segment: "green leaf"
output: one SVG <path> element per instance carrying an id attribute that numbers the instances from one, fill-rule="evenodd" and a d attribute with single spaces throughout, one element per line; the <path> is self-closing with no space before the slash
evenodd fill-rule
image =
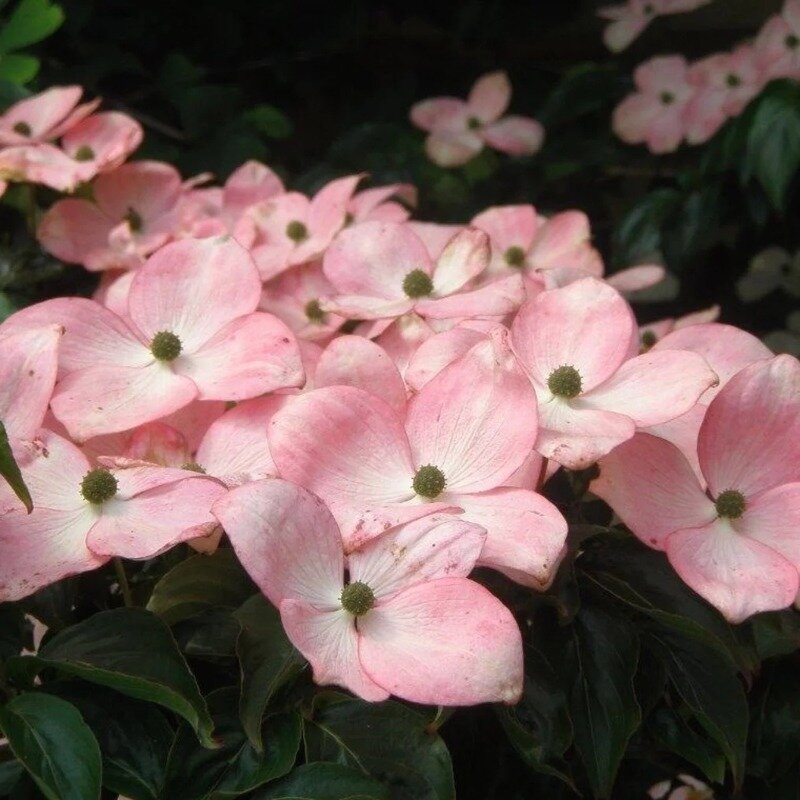
<path id="1" fill-rule="evenodd" d="M 7 53 L 18 50 L 40 41 L 49 36 L 60 27 L 64 20 L 64 14 L 61 7 L 47 0 L 21 0 L 9 19 L 0 28 L 0 53 Z"/>
<path id="2" fill-rule="evenodd" d="M 331 761 L 359 768 L 366 774 L 392 787 L 392 800 L 455 800 L 455 789 L 450 755 L 442 739 L 428 728 L 428 718 L 397 702 L 370 703 L 333 692 L 325 692 L 315 697 L 311 719 L 305 721 L 306 761 Z"/>
<path id="3" fill-rule="evenodd" d="M 147 605 L 147 609 L 158 615 L 170 626 L 177 622 L 212 608 L 237 608 L 252 595 L 256 588 L 230 548 L 221 548 L 211 555 L 195 555 L 179 563 L 163 576 L 155 586 Z"/>
<path id="4" fill-rule="evenodd" d="M 167 762 L 174 737 L 174 733 L 165 716 L 156 705 L 123 697 L 112 690 L 75 680 L 47 684 L 47 690 L 72 703 L 78 710 L 98 740 L 103 762 L 103 786 L 132 800 L 159 800 L 164 784 Z"/>
<path id="5" fill-rule="evenodd" d="M 243 114 L 244 120 L 260 134 L 273 139 L 286 139 L 292 134 L 293 128 L 292 124 L 288 117 L 276 107 L 266 104 L 260 104 L 250 109 Z"/>
<path id="6" fill-rule="evenodd" d="M 567 645 L 566 662 L 568 673 L 574 680 L 571 687 L 570 702 L 576 747 L 582 758 L 592 790 L 599 799 L 610 797 L 617 772 L 630 738 L 640 724 L 640 711 L 636 698 L 633 683 L 638 661 L 639 645 L 635 630 L 630 625 L 595 608 L 583 606 L 572 625 L 572 635 Z"/>
<path id="7" fill-rule="evenodd" d="M 26 619 L 24 612 L 19 605 L 11 603 L 0 603 L 0 661 L 19 654 L 23 648 L 33 649 L 32 624 Z"/>
<path id="8" fill-rule="evenodd" d="M 241 631 L 236 647 L 241 666 L 241 693 L 239 711 L 244 730 L 254 747 L 261 749 L 261 721 L 266 707 L 277 690 L 300 672 L 305 665 L 305 661 L 286 636 L 277 610 L 262 594 L 258 593 L 245 602 L 234 615 L 241 625 Z"/>
<path id="9" fill-rule="evenodd" d="M 18 760 L 9 760 L 0 763 L 0 796 L 10 795 L 17 785 L 25 772 L 24 768 Z"/>
<path id="10" fill-rule="evenodd" d="M 760 99 L 748 133 L 746 154 L 742 168 L 742 177 L 746 180 L 754 176 L 762 186 L 776 211 L 782 212 L 786 208 L 790 188 L 800 167 L 800 86 L 792 82 L 786 81 L 772 84 Z"/>
<path id="11" fill-rule="evenodd" d="M 154 615 L 142 609 L 122 608 L 95 614 L 84 621 L 62 631 L 44 645 L 36 656 L 13 659 L 37 670 L 47 667 L 111 688 L 131 697 L 157 703 L 180 715 L 187 720 L 205 746 L 216 746 L 212 738 L 213 724 L 196 682 L 167 627 Z"/>
<path id="12" fill-rule="evenodd" d="M 645 262 L 654 258 L 658 259 L 663 247 L 662 236 L 662 227 L 680 206 L 681 194 L 676 188 L 663 188 L 651 192 L 628 212 L 619 225 L 615 233 L 614 260 L 619 267 L 626 267 L 632 264 Z"/>
<path id="13" fill-rule="evenodd" d="M 763 660 L 771 657 L 788 654 L 800 649 L 800 614 L 796 609 L 791 608 L 782 611 L 760 614 L 756 616 L 750 621 L 759 658 Z"/>
<path id="14" fill-rule="evenodd" d="M 25 506 L 29 514 L 33 509 L 33 503 L 29 492 L 13 454 L 4 424 L 0 420 L 0 475 L 4 478 L 16 495 Z"/>
<path id="15" fill-rule="evenodd" d="M 0 55 L 0 80 L 8 81 L 20 85 L 25 84 L 32 80 L 38 73 L 40 67 L 40 63 L 38 58 L 24 54 L 8 54 L 4 55 Z"/>
<path id="16" fill-rule="evenodd" d="M 14 753 L 32 777 L 48 800 L 99 800 L 101 791 L 101 755 L 96 739 L 76 708 L 62 699 L 42 693 L 25 693 L 14 698 L 0 710 L 0 725 Z"/>
<path id="17" fill-rule="evenodd" d="M 316 762 L 300 766 L 285 777 L 254 796 L 253 800 L 389 800 L 390 794 L 388 787 L 363 774 L 360 770 L 340 764 Z"/>
<path id="18" fill-rule="evenodd" d="M 234 797 L 254 789 L 289 772 L 294 765 L 301 738 L 301 721 L 298 713 L 271 715 L 264 721 L 262 735 L 265 745 L 261 753 L 257 752 L 247 740 L 236 712 L 238 697 L 236 688 L 229 687 L 215 691 L 207 697 L 221 747 L 213 752 L 200 747 L 186 724 L 179 730 L 170 757 L 169 777 L 164 796 L 174 800 L 197 800 L 208 797 L 221 798 Z"/>

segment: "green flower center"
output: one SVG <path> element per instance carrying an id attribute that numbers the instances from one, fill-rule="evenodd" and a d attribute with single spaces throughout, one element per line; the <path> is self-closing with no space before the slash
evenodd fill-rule
<path id="1" fill-rule="evenodd" d="M 794 34 L 788 34 L 785 39 L 785 44 L 787 48 L 793 50 L 797 48 L 800 43 L 800 37 Z"/>
<path id="2" fill-rule="evenodd" d="M 565 365 L 557 368 L 550 375 L 547 382 L 549 388 L 553 395 L 569 399 L 577 397 L 582 392 L 582 380 L 579 372 L 573 366 Z"/>
<path id="3" fill-rule="evenodd" d="M 127 222 L 132 232 L 136 233 L 142 230 L 143 222 L 141 215 L 135 210 L 131 206 L 122 220 L 127 221 Z"/>
<path id="4" fill-rule="evenodd" d="M 303 222 L 296 220 L 288 222 L 286 229 L 286 236 L 293 241 L 298 244 L 306 240 L 309 236 L 307 227 Z"/>
<path id="5" fill-rule="evenodd" d="M 355 217 L 352 213 L 348 211 L 345 215 L 343 223 L 343 227 L 347 227 L 351 225 L 355 221 Z"/>
<path id="6" fill-rule="evenodd" d="M 653 5 L 649 3 L 646 3 L 643 8 L 643 12 L 645 16 L 650 16 L 654 14 L 655 10 Z"/>
<path id="7" fill-rule="evenodd" d="M 645 330 L 641 335 L 640 341 L 641 347 L 641 351 L 645 352 L 652 348 L 657 342 L 657 335 L 651 330 Z"/>
<path id="8" fill-rule="evenodd" d="M 364 615 L 374 606 L 375 600 L 375 595 L 371 588 L 366 584 L 362 582 L 356 582 L 346 585 L 341 593 L 340 600 L 342 607 L 349 613 L 356 617 Z"/>
<path id="9" fill-rule="evenodd" d="M 13 130 L 20 135 L 28 137 L 32 135 L 32 131 L 31 127 L 26 121 L 20 121 L 13 125 Z"/>
<path id="10" fill-rule="evenodd" d="M 472 130 L 476 130 L 482 126 L 482 121 L 478 118 L 473 116 L 468 118 L 467 125 L 468 129 Z"/>
<path id="11" fill-rule="evenodd" d="M 425 465 L 418 470 L 412 482 L 412 488 L 417 495 L 430 499 L 434 499 L 440 495 L 444 489 L 446 484 L 446 480 L 443 472 L 437 467 L 433 465 Z"/>
<path id="12" fill-rule="evenodd" d="M 742 82 L 739 76 L 733 73 L 729 73 L 726 78 L 726 82 L 729 87 L 734 88 L 740 86 Z"/>
<path id="13" fill-rule="evenodd" d="M 724 490 L 718 497 L 715 504 L 717 513 L 720 517 L 731 519 L 736 519 L 742 516 L 746 508 L 746 502 L 742 493 L 736 490 Z"/>
<path id="14" fill-rule="evenodd" d="M 403 282 L 403 289 L 408 297 L 414 299 L 430 295 L 433 290 L 433 284 L 429 275 L 420 269 L 416 269 L 407 274 Z"/>
<path id="15" fill-rule="evenodd" d="M 79 147 L 76 152 L 74 156 L 74 160 L 81 162 L 90 161 L 94 159 L 95 155 L 93 149 L 89 146 L 84 144 Z"/>
<path id="16" fill-rule="evenodd" d="M 206 470 L 198 463 L 194 461 L 189 461 L 181 466 L 181 469 L 198 473 L 202 474 L 206 474 Z"/>
<path id="17" fill-rule="evenodd" d="M 310 322 L 322 324 L 326 321 L 326 313 L 321 309 L 319 301 L 317 299 L 313 299 L 305 304 L 305 315 Z"/>
<path id="18" fill-rule="evenodd" d="M 510 266 L 519 268 L 524 265 L 526 253 L 521 247 L 515 245 L 510 247 L 505 251 L 504 256 L 506 263 Z"/>
<path id="19" fill-rule="evenodd" d="M 672 92 L 664 91 L 659 96 L 660 101 L 664 105 L 671 105 L 675 100 L 675 96 Z"/>
<path id="20" fill-rule="evenodd" d="M 116 478 L 110 471 L 100 468 L 89 471 L 82 481 L 80 490 L 83 497 L 90 503 L 95 505 L 99 505 L 114 497 L 118 489 L 118 483 Z"/>
<path id="21" fill-rule="evenodd" d="M 155 358 L 161 361 L 168 362 L 174 361 L 180 354 L 182 349 L 182 345 L 180 340 L 177 335 L 169 331 L 160 331 L 155 334 L 151 343 L 150 349 Z"/>

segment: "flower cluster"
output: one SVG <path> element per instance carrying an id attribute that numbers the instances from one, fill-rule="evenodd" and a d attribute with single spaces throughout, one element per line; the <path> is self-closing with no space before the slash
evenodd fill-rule
<path id="1" fill-rule="evenodd" d="M 684 141 L 692 146 L 706 142 L 730 119 L 739 115 L 770 81 L 779 78 L 800 79 L 800 0 L 787 0 L 781 12 L 768 19 L 753 42 L 741 44 L 729 52 L 714 54 L 690 64 L 680 55 L 658 56 L 640 65 L 634 72 L 635 92 L 623 100 L 613 113 L 613 129 L 622 140 L 630 144 L 645 144 L 654 153 L 671 153 Z"/>
<path id="2" fill-rule="evenodd" d="M 750 334 L 715 322 L 669 319 L 641 330 L 623 293 L 650 285 L 664 276 L 657 265 L 639 265 L 606 278 L 584 214 L 575 210 L 544 217 L 529 205 L 488 208 L 464 226 L 408 221 L 412 188 L 396 184 L 355 193 L 361 175 L 334 179 L 311 197 L 287 189 L 267 166 L 247 162 L 220 188 L 200 188 L 165 165 L 146 161 L 121 164 L 98 175 L 82 195 L 56 201 L 40 222 L 39 241 L 55 255 L 103 273 L 96 298 L 60 297 L 22 309 L 0 324 L 0 413 L 35 507 L 29 516 L 7 486 L 0 488 L 0 601 L 21 598 L 63 577 L 94 569 L 113 558 L 148 559 L 182 542 L 210 552 L 225 534 L 248 573 L 278 609 L 290 640 L 311 663 L 317 682 L 338 684 L 371 701 L 394 695 L 419 703 L 455 705 L 518 700 L 522 687 L 522 640 L 511 611 L 470 575 L 480 565 L 535 591 L 549 588 L 567 551 L 567 521 L 543 492 L 556 471 L 600 467 L 592 488 L 648 546 L 664 549 L 683 579 L 732 619 L 791 604 L 798 589 L 800 510 L 800 365 L 789 356 L 775 357 Z"/>

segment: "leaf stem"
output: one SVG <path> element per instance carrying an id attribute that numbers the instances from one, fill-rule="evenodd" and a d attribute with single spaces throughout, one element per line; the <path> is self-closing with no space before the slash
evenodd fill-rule
<path id="1" fill-rule="evenodd" d="M 118 580 L 125 607 L 133 607 L 134 605 L 132 594 L 130 586 L 122 559 L 118 557 L 114 557 L 113 560 L 115 570 Z"/>

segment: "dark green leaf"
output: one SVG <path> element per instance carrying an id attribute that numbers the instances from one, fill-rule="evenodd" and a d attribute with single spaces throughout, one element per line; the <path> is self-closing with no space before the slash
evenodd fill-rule
<path id="1" fill-rule="evenodd" d="M 306 721 L 304 731 L 307 761 L 331 761 L 357 767 L 380 782 L 392 786 L 392 800 L 454 800 L 455 794 L 451 760 L 445 744 L 437 734 L 428 730 L 428 720 L 421 714 L 397 702 L 370 703 L 333 692 L 326 692 L 315 697 L 311 720 Z"/>
<path id="2" fill-rule="evenodd" d="M 6 480 L 16 495 L 25 506 L 29 514 L 33 509 L 33 503 L 29 492 L 12 452 L 5 427 L 0 420 L 0 476 Z"/>
<path id="3" fill-rule="evenodd" d="M 278 139 L 284 139 L 290 136 L 292 132 L 292 123 L 284 113 L 274 106 L 266 104 L 260 104 L 250 109 L 243 114 L 244 120 L 260 134 L 269 138 Z"/>
<path id="4" fill-rule="evenodd" d="M 37 74 L 40 67 L 40 63 L 38 58 L 24 54 L 8 54 L 6 55 L 0 55 L 0 80 L 7 81 L 21 85 L 30 82 Z"/>
<path id="5" fill-rule="evenodd" d="M 20 606 L 10 603 L 0 603 L 0 661 L 19 654 L 23 648 L 32 649 L 33 644 L 32 633 L 32 626 Z"/>
<path id="6" fill-rule="evenodd" d="M 566 661 L 569 677 L 572 682 L 570 702 L 576 747 L 581 755 L 593 793 L 600 798 L 610 797 L 616 774 L 630 738 L 640 723 L 640 714 L 633 683 L 638 661 L 639 645 L 635 629 L 630 625 L 595 608 L 584 606 L 576 617 L 567 646 Z"/>
<path id="7" fill-rule="evenodd" d="M 26 768 L 48 800 L 99 800 L 101 789 L 101 756 L 96 739 L 76 708 L 62 699 L 42 693 L 25 693 L 14 698 L 5 706 L 0 708 L 0 725 L 14 753 Z"/>
<path id="8" fill-rule="evenodd" d="M 252 800 L 389 800 L 390 794 L 388 787 L 365 775 L 360 770 L 340 764 L 318 762 L 303 765 L 255 796 Z"/>
<path id="9" fill-rule="evenodd" d="M 8 20 L 0 28 L 0 53 L 8 53 L 38 42 L 47 37 L 60 27 L 64 20 L 64 14 L 60 7 L 49 0 L 21 0 Z"/>
<path id="10" fill-rule="evenodd" d="M 17 760 L 10 760 L 0 763 L 0 796 L 10 795 L 25 773 L 24 766 Z"/>
<path id="11" fill-rule="evenodd" d="M 672 187 L 653 191 L 646 195 L 644 199 L 630 210 L 617 228 L 614 252 L 615 261 L 621 268 L 650 260 L 659 256 L 663 249 L 662 228 L 679 207 L 681 200 L 681 193 Z"/>
<path id="12" fill-rule="evenodd" d="M 234 615 L 241 625 L 241 631 L 236 647 L 241 666 L 241 684 L 240 715 L 245 732 L 256 749 L 261 747 L 260 730 L 264 711 L 273 695 L 280 687 L 299 673 L 306 662 L 285 635 L 277 609 L 259 592 L 245 602 Z"/>
<path id="13" fill-rule="evenodd" d="M 131 697 L 157 703 L 180 715 L 189 722 L 205 746 L 215 746 L 212 737 L 213 724 L 196 682 L 168 629 L 158 617 L 142 609 L 122 608 L 95 614 L 84 621 L 62 631 L 44 645 L 37 656 L 17 658 L 38 670 L 47 667 L 109 687 Z"/>
<path id="14" fill-rule="evenodd" d="M 179 563 L 162 577 L 155 586 L 147 606 L 149 610 L 160 616 L 169 626 L 205 610 L 218 607 L 236 609 L 257 590 L 230 548 L 221 548 L 211 555 L 195 555 Z"/>
<path id="15" fill-rule="evenodd" d="M 794 652 L 800 648 L 800 613 L 796 610 L 792 608 L 783 611 L 760 614 L 750 620 L 757 651 L 760 659 L 765 659 Z"/>
<path id="16" fill-rule="evenodd" d="M 240 625 L 228 610 L 211 609 L 177 623 L 173 628 L 173 634 L 182 652 L 189 658 L 202 658 L 220 662 L 235 658 L 235 649 L 240 630 Z"/>

